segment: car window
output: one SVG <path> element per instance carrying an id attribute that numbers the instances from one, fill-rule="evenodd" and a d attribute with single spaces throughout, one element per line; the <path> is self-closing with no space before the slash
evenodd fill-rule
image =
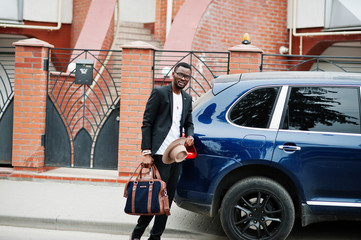
<path id="1" fill-rule="evenodd" d="M 271 87 L 267 88 L 260 88 L 253 91 L 244 96 L 234 105 L 230 111 L 229 116 L 229 120 L 233 123 L 241 126 L 261 128 L 267 128 L 269 125 L 275 104 L 280 88 L 281 87 Z"/>
<path id="2" fill-rule="evenodd" d="M 343 87 L 292 87 L 289 98 L 288 104 L 285 110 L 285 116 L 281 128 L 284 129 L 310 131 L 335 132 L 350 133 L 360 133 L 360 97 L 359 88 Z"/>

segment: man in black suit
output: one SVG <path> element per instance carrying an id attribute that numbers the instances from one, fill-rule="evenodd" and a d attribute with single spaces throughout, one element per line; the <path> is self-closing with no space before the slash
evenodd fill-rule
<path id="1" fill-rule="evenodd" d="M 180 171 L 180 163 L 175 162 L 171 164 L 164 164 L 162 161 L 162 156 L 169 144 L 180 137 L 184 134 L 186 138 L 185 146 L 193 146 L 193 133 L 194 129 L 192 119 L 192 97 L 183 90 L 191 78 L 192 69 L 190 65 L 182 61 L 176 65 L 172 74 L 173 79 L 171 85 L 155 88 L 152 92 L 147 103 L 143 118 L 142 135 L 142 141 L 141 148 L 144 156 L 143 163 L 148 165 L 154 162 L 160 173 L 162 180 L 166 182 L 170 206 L 175 194 L 178 179 Z M 154 225 L 150 233 L 149 240 L 156 240 L 160 239 L 165 227 L 167 220 L 167 215 L 156 215 Z M 140 216 L 131 236 L 132 240 L 140 239 L 153 217 L 154 216 Z"/>

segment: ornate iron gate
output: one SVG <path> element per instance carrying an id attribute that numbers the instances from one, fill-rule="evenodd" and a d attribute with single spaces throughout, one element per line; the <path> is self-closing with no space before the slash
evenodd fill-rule
<path id="1" fill-rule="evenodd" d="M 193 74 L 191 79 L 186 89 L 193 97 L 194 101 L 204 93 L 211 88 L 211 81 L 217 76 L 225 74 L 229 74 L 229 64 L 230 52 L 216 52 L 194 51 L 177 51 L 158 50 L 154 51 L 153 64 L 153 80 L 154 86 L 168 84 L 170 81 L 169 75 L 170 75 L 175 65 L 180 62 L 186 62 L 191 65 Z"/>
<path id="2" fill-rule="evenodd" d="M 48 64 L 49 68 L 48 75 L 48 89 L 45 143 L 45 166 L 54 166 L 106 169 L 117 169 L 118 163 L 119 112 L 119 94 L 121 58 L 121 51 L 82 50 L 72 49 L 50 49 L 48 56 Z M 76 83 L 75 79 L 76 71 L 80 71 L 76 68 L 76 63 L 85 60 L 92 60 L 93 64 L 90 69 L 94 73 L 90 75 L 91 77 L 91 85 Z"/>
<path id="3" fill-rule="evenodd" d="M 13 116 L 13 98 L 14 68 L 14 61 L 15 55 L 13 46 L 10 48 L 0 48 L 0 164 L 11 164 L 12 156 L 12 150 Z"/>

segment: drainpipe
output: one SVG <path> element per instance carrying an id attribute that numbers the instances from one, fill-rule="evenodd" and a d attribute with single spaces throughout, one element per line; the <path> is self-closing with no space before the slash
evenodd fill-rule
<path id="1" fill-rule="evenodd" d="M 167 9 L 166 26 L 166 36 L 167 36 L 170 30 L 171 26 L 172 20 L 173 0 L 167 0 Z"/>
<path id="2" fill-rule="evenodd" d="M 293 24 L 294 8 L 292 5 L 291 12 L 292 21 L 291 22 L 289 32 L 289 44 L 288 48 L 289 50 L 289 54 L 292 55 L 292 34 L 293 30 L 292 32 L 293 28 L 292 30 Z M 294 4 L 294 1 L 292 1 L 292 4 L 293 4 Z"/>
<path id="3" fill-rule="evenodd" d="M 307 37 L 312 36 L 317 36 L 336 35 L 346 35 L 361 34 L 361 31 L 343 31 L 325 32 L 316 32 L 298 33 L 296 31 L 296 24 L 297 6 L 297 0 L 293 0 L 293 13 L 292 28 L 293 36 L 297 37 L 297 36 L 301 37 L 300 45 L 300 49 L 302 49 L 302 38 L 303 36 Z M 299 54 L 302 55 L 302 53 Z"/>
<path id="4" fill-rule="evenodd" d="M 0 26 L 1 27 L 8 28 L 6 27 L 16 28 L 33 29 L 50 30 L 58 30 L 61 28 L 62 24 L 61 19 L 62 21 L 62 0 L 58 0 L 58 17 L 57 26 L 53 27 L 49 26 L 28 25 L 9 24 L 5 23 L 1 23 Z"/>

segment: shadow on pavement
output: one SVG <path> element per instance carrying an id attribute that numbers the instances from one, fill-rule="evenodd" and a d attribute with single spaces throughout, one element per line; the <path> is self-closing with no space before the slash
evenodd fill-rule
<path id="1" fill-rule="evenodd" d="M 300 223 L 296 223 L 292 231 L 287 240 L 327 240 L 355 240 L 361 239 L 361 222 L 357 221 L 336 221 L 334 222 L 326 222 L 316 223 L 309 225 L 305 227 L 301 227 Z"/>

